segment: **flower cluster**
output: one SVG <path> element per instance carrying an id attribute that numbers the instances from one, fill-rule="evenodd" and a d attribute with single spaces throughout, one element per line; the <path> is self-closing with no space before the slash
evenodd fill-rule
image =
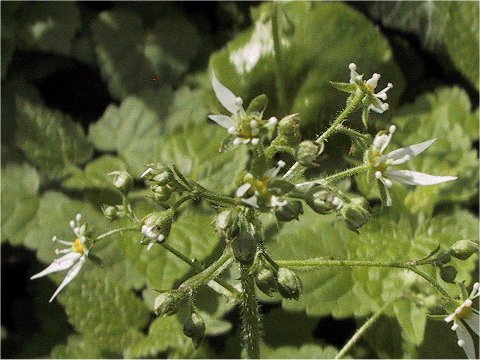
<path id="1" fill-rule="evenodd" d="M 81 214 L 77 214 L 74 220 L 71 220 L 69 225 L 77 238 L 71 242 L 62 240 L 54 236 L 51 240 L 69 246 L 69 248 L 61 250 L 57 249 L 55 251 L 57 255 L 62 254 L 66 254 L 59 258 L 54 260 L 47 268 L 31 277 L 31 279 L 39 278 L 49 274 L 70 268 L 70 269 L 62 282 L 48 302 L 52 302 L 61 290 L 77 276 L 81 269 L 88 255 L 88 249 L 85 245 L 87 239 L 86 236 L 86 224 L 81 222 Z"/>
<path id="2" fill-rule="evenodd" d="M 455 331 L 458 339 L 458 346 L 462 347 L 469 359 L 476 359 L 475 352 L 474 342 L 465 324 L 479 336 L 479 311 L 473 308 L 472 309 L 473 299 L 480 297 L 480 283 L 476 282 L 473 286 L 473 289 L 470 295 L 461 305 L 456 308 L 454 312 L 445 318 L 445 322 L 449 323 L 453 321 L 452 331 Z"/>

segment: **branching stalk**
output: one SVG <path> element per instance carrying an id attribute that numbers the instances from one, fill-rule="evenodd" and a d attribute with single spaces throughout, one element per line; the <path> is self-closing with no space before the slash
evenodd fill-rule
<path id="1" fill-rule="evenodd" d="M 249 272 L 249 267 L 246 265 L 241 265 L 241 280 L 243 292 L 242 295 L 242 328 L 243 346 L 246 353 L 246 357 L 250 359 L 256 359 L 260 358 L 260 323 L 257 300 L 255 294 L 255 288 L 253 276 Z"/>
<path id="2" fill-rule="evenodd" d="M 280 111 L 282 115 L 286 113 L 287 109 L 287 99 L 285 90 L 286 90 L 284 78 L 283 63 L 283 58 L 280 35 L 280 29 L 278 16 L 279 10 L 279 5 L 275 2 L 271 2 L 272 10 L 271 19 L 272 23 L 272 33 L 275 56 L 275 67 L 276 83 L 277 95 Z"/>

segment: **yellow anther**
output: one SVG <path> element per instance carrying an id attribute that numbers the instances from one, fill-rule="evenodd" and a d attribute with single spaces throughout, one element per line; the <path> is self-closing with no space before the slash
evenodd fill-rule
<path id="1" fill-rule="evenodd" d="M 85 248 L 83 244 L 79 238 L 76 238 L 72 246 L 73 251 L 79 253 L 79 254 L 83 254 L 85 252 Z"/>

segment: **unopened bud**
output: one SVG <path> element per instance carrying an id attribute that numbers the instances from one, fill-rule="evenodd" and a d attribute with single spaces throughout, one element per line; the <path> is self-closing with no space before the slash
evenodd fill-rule
<path id="1" fill-rule="evenodd" d="M 341 209 L 341 213 L 345 221 L 347 228 L 357 233 L 358 233 L 358 229 L 368 222 L 370 215 L 367 202 L 362 198 L 358 197 L 352 199 L 350 203 L 345 204 Z"/>
<path id="2" fill-rule="evenodd" d="M 323 150 L 323 143 L 320 145 L 312 141 L 302 141 L 298 146 L 296 150 L 296 158 L 299 163 L 304 166 L 308 167 L 317 166 L 316 160 Z"/>
<path id="3" fill-rule="evenodd" d="M 456 242 L 451 246 L 450 250 L 450 254 L 455 257 L 462 260 L 465 260 L 478 251 L 478 246 L 480 245 L 476 242 L 471 240 L 461 240 Z"/>
<path id="4" fill-rule="evenodd" d="M 163 202 L 167 201 L 170 197 L 172 193 L 173 189 L 166 185 L 162 186 L 163 185 L 151 185 L 150 188 L 154 193 L 154 199 L 159 202 Z"/>
<path id="5" fill-rule="evenodd" d="M 227 240 L 231 240 L 237 236 L 240 230 L 239 221 L 239 217 L 238 212 L 234 209 L 231 209 L 222 211 L 218 214 L 215 221 L 217 230 L 221 233 L 224 234 Z"/>
<path id="6" fill-rule="evenodd" d="M 162 317 L 167 316 L 173 315 L 178 312 L 179 308 L 183 301 L 183 293 L 178 291 L 174 290 L 168 292 L 162 293 L 156 297 L 154 304 L 154 308 L 155 314 Z"/>
<path id="7" fill-rule="evenodd" d="M 161 242 L 165 240 L 168 235 L 170 231 L 173 220 L 174 215 L 174 211 L 171 209 L 169 209 L 164 211 L 151 213 L 145 220 L 143 225 L 141 229 L 142 234 L 149 239 Z"/>
<path id="8" fill-rule="evenodd" d="M 117 209 L 113 206 L 102 206 L 101 209 L 105 217 L 109 220 L 114 220 L 118 218 L 118 214 Z"/>
<path id="9" fill-rule="evenodd" d="M 285 137 L 285 138 L 289 144 L 297 144 L 300 142 L 301 138 L 300 128 L 298 114 L 293 114 L 285 117 L 279 121 L 278 126 L 278 133 L 279 137 Z"/>
<path id="10" fill-rule="evenodd" d="M 284 268 L 279 268 L 277 274 L 278 290 L 283 297 L 288 299 L 292 299 L 298 300 L 302 290 L 302 283 L 300 279 L 296 273 L 288 269 Z"/>
<path id="11" fill-rule="evenodd" d="M 162 172 L 158 174 L 153 176 L 151 180 L 152 181 L 161 186 L 166 185 L 170 183 L 174 180 L 175 180 L 173 173 L 172 173 L 169 168 L 168 170 L 162 171 Z"/>
<path id="12" fill-rule="evenodd" d="M 130 174 L 125 171 L 114 171 L 110 173 L 107 175 L 112 175 L 114 176 L 113 181 L 113 185 L 119 190 L 123 193 L 128 193 L 131 189 L 133 185 L 133 179 Z"/>
<path id="13" fill-rule="evenodd" d="M 457 274 L 457 270 L 452 266 L 445 266 L 440 269 L 440 275 L 443 281 L 450 283 L 454 283 Z"/>
<path id="14" fill-rule="evenodd" d="M 276 218 L 280 221 L 287 222 L 295 219 L 298 220 L 299 216 L 299 215 L 303 214 L 303 207 L 301 202 L 299 201 L 291 201 L 275 210 L 275 212 Z"/>
<path id="15" fill-rule="evenodd" d="M 205 324 L 203 319 L 195 310 L 189 316 L 184 324 L 183 331 L 186 336 L 192 339 L 193 345 L 194 343 L 195 349 L 199 347 L 205 335 Z"/>
<path id="16" fill-rule="evenodd" d="M 262 292 L 271 297 L 273 292 L 277 292 L 278 290 L 276 277 L 274 272 L 271 268 L 263 267 L 255 274 L 255 281 L 257 286 Z"/>
<path id="17" fill-rule="evenodd" d="M 247 231 L 243 230 L 231 243 L 231 247 L 233 251 L 234 256 L 237 261 L 243 264 L 250 264 L 252 263 L 256 253 L 256 242 L 253 236 Z"/>
<path id="18" fill-rule="evenodd" d="M 327 214 L 332 212 L 332 211 L 341 209 L 344 204 L 342 200 L 336 196 L 331 190 L 322 186 L 315 186 L 308 191 L 305 195 L 305 200 L 310 207 L 316 212 L 320 214 Z"/>

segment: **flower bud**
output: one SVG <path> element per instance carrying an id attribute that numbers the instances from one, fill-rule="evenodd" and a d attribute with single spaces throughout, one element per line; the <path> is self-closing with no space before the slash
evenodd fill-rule
<path id="1" fill-rule="evenodd" d="M 167 168 L 167 170 L 165 170 L 156 175 L 154 175 L 151 179 L 151 181 L 155 182 L 157 184 L 162 186 L 170 183 L 175 180 L 174 176 L 170 169 Z"/>
<path id="2" fill-rule="evenodd" d="M 263 267 L 255 274 L 255 281 L 257 286 L 262 292 L 271 297 L 273 292 L 277 292 L 278 290 L 276 277 L 274 272 L 271 268 Z"/>
<path id="3" fill-rule="evenodd" d="M 231 240 L 237 236 L 240 230 L 239 223 L 239 217 L 238 212 L 234 209 L 231 209 L 222 211 L 218 214 L 215 221 L 217 230 L 222 234 L 224 234 L 227 240 Z"/>
<path id="4" fill-rule="evenodd" d="M 186 336 L 192 339 L 192 341 L 196 349 L 199 347 L 205 335 L 205 324 L 203 319 L 195 310 L 189 316 L 184 324 L 183 331 Z"/>
<path id="5" fill-rule="evenodd" d="M 154 241 L 152 243 L 156 242 L 163 242 L 169 234 L 173 219 L 174 215 L 174 211 L 171 209 L 169 209 L 164 211 L 151 213 L 145 220 L 142 226 L 141 231 L 144 236 L 149 239 Z"/>
<path id="6" fill-rule="evenodd" d="M 113 185 L 119 190 L 123 193 L 128 193 L 131 189 L 133 185 L 133 179 L 130 174 L 125 171 L 114 171 L 110 173 L 107 175 L 112 175 L 114 176 L 113 181 Z"/>
<path id="7" fill-rule="evenodd" d="M 162 293 L 156 297 L 154 304 L 154 308 L 155 314 L 162 317 L 167 316 L 173 315 L 178 312 L 179 308 L 183 301 L 183 293 L 173 290 L 168 292 Z"/>
<path id="8" fill-rule="evenodd" d="M 154 193 L 154 199 L 159 202 L 163 202 L 167 201 L 170 197 L 172 193 L 173 189 L 168 186 L 155 185 L 151 185 L 150 188 Z"/>
<path id="9" fill-rule="evenodd" d="M 278 290 L 283 297 L 288 299 L 292 299 L 298 300 L 302 290 L 302 283 L 300 279 L 296 273 L 288 269 L 284 268 L 279 268 L 277 275 Z"/>
<path id="10" fill-rule="evenodd" d="M 478 245 L 479 244 L 474 241 L 470 240 L 462 240 L 455 242 L 450 248 L 450 254 L 455 257 L 462 260 L 465 260 L 478 251 Z"/>
<path id="11" fill-rule="evenodd" d="M 312 141 L 302 141 L 298 146 L 296 150 L 296 158 L 299 163 L 304 166 L 308 167 L 317 166 L 316 160 L 323 150 L 324 146 L 323 143 L 320 145 Z"/>
<path id="12" fill-rule="evenodd" d="M 250 264 L 252 263 L 256 253 L 256 242 L 253 236 L 247 231 L 243 230 L 231 243 L 231 247 L 233 251 L 234 256 L 237 261 L 243 264 Z"/>
<path id="13" fill-rule="evenodd" d="M 440 275 L 443 281 L 450 283 L 454 283 L 457 273 L 457 270 L 452 266 L 445 266 L 440 269 Z"/>
<path id="14" fill-rule="evenodd" d="M 301 139 L 301 135 L 300 130 L 298 114 L 293 114 L 285 117 L 279 121 L 278 126 L 278 137 L 286 139 L 286 143 L 295 145 L 299 143 Z"/>
<path id="15" fill-rule="evenodd" d="M 316 212 L 320 214 L 326 214 L 330 213 L 335 210 L 339 210 L 344 204 L 342 200 L 336 196 L 332 191 L 325 187 L 321 186 L 316 186 L 307 191 L 305 195 L 305 200 L 310 207 Z"/>
<path id="16" fill-rule="evenodd" d="M 299 201 L 290 201 L 286 203 L 288 204 L 282 206 L 275 210 L 275 214 L 277 219 L 280 221 L 287 222 L 295 219 L 298 220 L 300 214 L 303 214 L 303 207 L 301 202 Z"/>
<path id="17" fill-rule="evenodd" d="M 368 205 L 364 199 L 359 197 L 357 197 L 352 199 L 350 203 L 344 204 L 341 210 L 341 213 L 345 221 L 346 227 L 354 232 L 358 233 L 358 229 L 368 222 L 370 215 L 368 209 Z"/>
<path id="18" fill-rule="evenodd" d="M 105 217 L 109 220 L 114 220 L 118 218 L 118 212 L 115 206 L 109 206 L 103 205 L 101 208 L 102 211 Z"/>

